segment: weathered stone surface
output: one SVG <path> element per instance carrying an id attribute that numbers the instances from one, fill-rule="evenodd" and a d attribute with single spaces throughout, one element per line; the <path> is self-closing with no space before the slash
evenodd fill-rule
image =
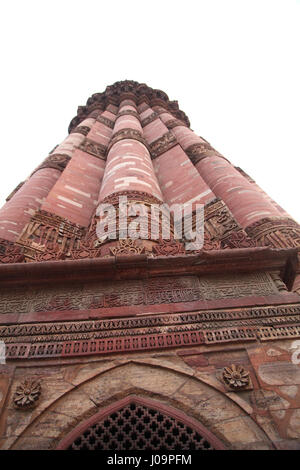
<path id="1" fill-rule="evenodd" d="M 295 438 L 299 439 L 300 437 L 300 409 L 296 409 L 298 410 L 293 410 L 289 423 L 289 425 L 287 431 L 287 436 L 290 438 Z"/>
<path id="2" fill-rule="evenodd" d="M 300 384 L 300 365 L 294 364 L 291 362 L 272 362 L 260 365 L 258 369 L 258 373 L 261 380 L 262 381 L 269 385 L 287 385 Z"/>
<path id="3" fill-rule="evenodd" d="M 271 447 L 271 443 L 266 442 L 263 432 L 257 430 L 253 424 L 252 420 L 247 417 L 240 417 L 229 420 L 220 422 L 214 425 L 212 428 L 216 433 L 220 431 L 224 437 L 225 435 L 232 448 L 237 449 L 249 449 L 255 445 L 259 448 L 263 449 Z"/>

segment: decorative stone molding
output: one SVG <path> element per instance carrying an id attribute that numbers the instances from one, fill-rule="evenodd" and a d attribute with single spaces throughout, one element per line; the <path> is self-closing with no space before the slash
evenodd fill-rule
<path id="1" fill-rule="evenodd" d="M 177 140 L 174 134 L 170 131 L 169 132 L 165 134 L 160 138 L 156 140 L 152 143 L 150 145 L 150 150 L 152 159 L 154 159 L 169 150 L 173 147 L 178 144 Z"/>
<path id="2" fill-rule="evenodd" d="M 220 199 L 216 198 L 205 206 L 204 210 L 205 218 L 205 223 L 204 230 L 207 235 L 213 240 L 226 240 L 227 237 L 231 236 L 233 232 L 241 230 L 241 228 L 238 224 L 230 211 L 224 202 Z"/>
<path id="3" fill-rule="evenodd" d="M 153 112 L 153 113 L 141 121 L 141 124 L 143 128 L 158 118 L 158 114 L 155 112 Z"/>
<path id="4" fill-rule="evenodd" d="M 116 132 L 113 136 L 111 140 L 107 149 L 107 153 L 108 153 L 114 144 L 122 140 L 127 139 L 131 139 L 136 140 L 140 142 L 148 149 L 149 149 L 149 147 L 141 132 L 135 129 L 129 128 L 125 128 Z"/>
<path id="5" fill-rule="evenodd" d="M 16 243 L 24 249 L 24 255 L 27 261 L 44 261 L 56 259 L 63 259 L 64 255 L 68 256 L 72 250 L 76 247 L 83 234 L 84 230 L 82 227 L 54 214 L 39 209 L 24 228 L 19 238 Z"/>
<path id="6" fill-rule="evenodd" d="M 100 202 L 105 203 L 109 203 L 115 205 L 119 204 L 119 196 L 126 196 L 129 201 L 142 202 L 143 202 L 151 204 L 160 204 L 163 202 L 154 196 L 146 192 L 134 190 L 122 190 L 124 191 L 120 191 L 112 193 L 106 197 Z"/>
<path id="7" fill-rule="evenodd" d="M 125 116 L 129 115 L 133 116 L 140 121 L 140 117 L 139 113 L 130 109 L 126 109 L 124 110 L 119 112 L 117 116 L 117 119 L 122 116 Z"/>
<path id="8" fill-rule="evenodd" d="M 164 123 L 168 129 L 172 129 L 176 127 L 181 126 L 187 127 L 186 123 L 183 122 L 177 119 L 172 119 L 174 120 L 170 120 Z"/>
<path id="9" fill-rule="evenodd" d="M 24 259 L 23 251 L 22 250 L 19 246 L 14 243 L 7 240 L 1 239 L 0 240 L 0 263 L 15 263 L 22 262 Z"/>
<path id="10" fill-rule="evenodd" d="M 85 136 L 89 133 L 90 129 L 90 127 L 86 126 L 77 126 L 77 127 L 73 129 L 71 133 L 79 133 Z"/>
<path id="11" fill-rule="evenodd" d="M 95 109 L 104 110 L 110 102 L 118 107 L 123 100 L 124 103 L 124 98 L 138 102 L 140 98 L 148 100 L 149 104 L 164 106 L 168 112 L 172 114 L 174 118 L 184 121 L 189 128 L 189 120 L 185 113 L 179 109 L 177 101 L 170 101 L 167 94 L 160 90 L 153 89 L 145 84 L 141 84 L 134 81 L 126 80 L 117 82 L 112 85 L 107 87 L 103 93 L 97 93 L 92 95 L 87 101 L 86 106 L 80 106 L 78 109 L 77 116 L 73 118 L 69 126 L 69 133 L 75 127 L 84 119 Z"/>
<path id="12" fill-rule="evenodd" d="M 41 382 L 36 379 L 28 378 L 18 385 L 15 392 L 13 396 L 13 402 L 15 407 L 22 410 L 31 409 L 35 407 L 40 398 L 41 394 Z"/>
<path id="13" fill-rule="evenodd" d="M 214 156 L 219 156 L 223 158 L 224 158 L 221 154 L 214 149 L 208 142 L 202 142 L 204 143 L 199 143 L 193 144 L 186 149 L 185 148 L 185 153 L 186 153 L 194 165 L 195 165 L 201 160 L 207 157 Z"/>
<path id="14" fill-rule="evenodd" d="M 106 154 L 106 148 L 105 146 L 90 139 L 86 138 L 85 138 L 83 142 L 80 144 L 78 148 L 83 151 L 101 159 L 104 159 Z"/>
<path id="15" fill-rule="evenodd" d="M 239 230 L 231 232 L 222 237 L 221 244 L 221 248 L 225 249 L 230 248 L 234 249 L 235 248 L 243 248 L 256 247 L 257 245 L 255 241 L 249 237 L 248 237 L 246 233 L 243 229 L 239 229 Z"/>
<path id="16" fill-rule="evenodd" d="M 136 240 L 130 239 L 122 239 L 118 242 L 117 246 L 110 248 L 111 255 L 112 254 L 116 256 L 117 255 L 135 255 L 140 254 L 144 252 L 144 247 L 140 246 L 137 242 Z"/>
<path id="17" fill-rule="evenodd" d="M 51 154 L 44 160 L 40 166 L 35 169 L 31 175 L 31 176 L 36 172 L 44 168 L 52 168 L 58 170 L 62 172 L 65 169 L 71 158 L 69 155 L 65 154 Z"/>
<path id="18" fill-rule="evenodd" d="M 284 306 L 261 307 L 212 311 L 208 310 L 193 312 L 183 312 L 175 314 L 147 315 L 131 317 L 99 320 L 92 320 L 64 321 L 0 325 L 0 336 L 5 339 L 7 359 L 29 359 L 104 354 L 125 351 L 132 351 L 178 347 L 185 347 L 200 344 L 222 344 L 246 342 L 269 341 L 280 339 L 300 337 L 300 326 L 294 324 L 299 323 L 300 313 L 300 305 Z M 234 390 L 223 381 L 222 372 L 219 378 L 229 390 Z M 246 388 L 251 388 L 251 378 Z M 138 299 L 138 293 L 133 298 Z M 94 297 L 98 296 L 95 291 Z"/>
<path id="19" fill-rule="evenodd" d="M 107 118 L 100 115 L 97 119 L 97 121 L 112 129 L 114 128 L 114 123 L 115 125 L 114 121 L 111 120 Z"/>
<path id="20" fill-rule="evenodd" d="M 157 256 L 173 256 L 181 254 L 185 254 L 185 249 L 184 245 L 177 240 L 172 239 L 170 240 L 160 240 L 158 244 L 153 246 L 153 250 L 152 248 L 153 253 Z"/>
<path id="21" fill-rule="evenodd" d="M 245 370 L 243 366 L 233 364 L 229 367 L 226 367 L 223 369 L 222 376 L 224 383 L 232 390 L 237 391 L 242 390 L 249 386 L 250 382 L 249 372 Z"/>
<path id="22" fill-rule="evenodd" d="M 265 218 L 256 222 L 245 229 L 247 233 L 251 238 L 256 240 L 258 246 L 269 246 L 275 248 L 284 248 L 288 247 L 295 248 L 300 248 L 300 227 L 294 220 L 285 218 L 275 217 L 273 218 Z"/>

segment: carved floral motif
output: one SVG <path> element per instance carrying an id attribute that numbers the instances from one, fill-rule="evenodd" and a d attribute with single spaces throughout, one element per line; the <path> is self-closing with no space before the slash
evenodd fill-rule
<path id="1" fill-rule="evenodd" d="M 162 256 L 173 256 L 185 253 L 185 249 L 183 244 L 176 240 L 172 239 L 170 240 L 160 240 L 158 244 L 153 246 L 153 252 L 155 255 Z"/>
<path id="2" fill-rule="evenodd" d="M 28 409 L 32 408 L 36 406 L 41 394 L 41 384 L 39 380 L 35 379 L 26 379 L 18 385 L 14 394 L 13 399 L 14 404 L 16 408 L 21 409 Z"/>
<path id="3" fill-rule="evenodd" d="M 144 247 L 139 246 L 136 240 L 130 239 L 122 239 L 118 242 L 117 246 L 110 248 L 111 253 L 114 255 L 135 255 L 140 254 L 144 252 Z"/>
<path id="4" fill-rule="evenodd" d="M 24 256 L 22 250 L 19 246 L 14 243 L 7 240 L 1 239 L 0 240 L 0 263 L 14 263 L 21 262 L 24 260 Z"/>
<path id="5" fill-rule="evenodd" d="M 249 372 L 245 370 L 243 366 L 233 364 L 229 367 L 225 367 L 223 370 L 222 376 L 225 383 L 227 385 L 232 389 L 235 390 L 239 390 L 244 388 L 248 386 L 250 382 Z"/>

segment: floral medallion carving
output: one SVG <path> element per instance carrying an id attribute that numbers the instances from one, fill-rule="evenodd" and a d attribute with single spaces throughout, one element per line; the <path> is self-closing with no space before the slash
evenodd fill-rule
<path id="1" fill-rule="evenodd" d="M 244 389 L 250 385 L 250 377 L 249 372 L 242 366 L 233 364 L 229 367 L 224 367 L 222 374 L 222 378 L 224 382 L 230 389 L 235 391 Z"/>
<path id="2" fill-rule="evenodd" d="M 41 394 L 41 384 L 39 380 L 31 378 L 26 379 L 18 385 L 14 394 L 13 397 L 14 406 L 19 409 L 30 409 L 36 406 Z"/>

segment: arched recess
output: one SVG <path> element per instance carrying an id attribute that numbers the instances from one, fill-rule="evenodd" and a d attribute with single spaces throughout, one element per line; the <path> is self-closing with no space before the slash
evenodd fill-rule
<path id="1" fill-rule="evenodd" d="M 273 448 L 272 442 L 251 416 L 228 396 L 205 382 L 187 367 L 182 365 L 173 355 L 167 360 L 161 357 L 145 359 L 137 358 L 124 362 L 120 360 L 88 363 L 64 369 L 67 382 L 66 391 L 53 400 L 45 395 L 46 402 L 41 401 L 40 405 L 26 415 L 18 410 L 18 434 L 13 431 L 7 433 L 7 448 L 14 450 L 40 449 L 39 450 L 53 449 L 80 424 L 113 405 L 129 396 L 149 397 L 159 403 L 180 411 L 203 425 L 230 449 L 260 449 Z M 15 419 L 16 410 L 12 410 L 12 419 Z"/>
<path id="2" fill-rule="evenodd" d="M 61 450 L 138 450 L 161 451 L 208 450 L 225 450 L 223 443 L 200 423 L 179 410 L 149 398 L 132 395 L 118 401 L 102 410 L 73 429 L 60 443 L 56 449 Z"/>

